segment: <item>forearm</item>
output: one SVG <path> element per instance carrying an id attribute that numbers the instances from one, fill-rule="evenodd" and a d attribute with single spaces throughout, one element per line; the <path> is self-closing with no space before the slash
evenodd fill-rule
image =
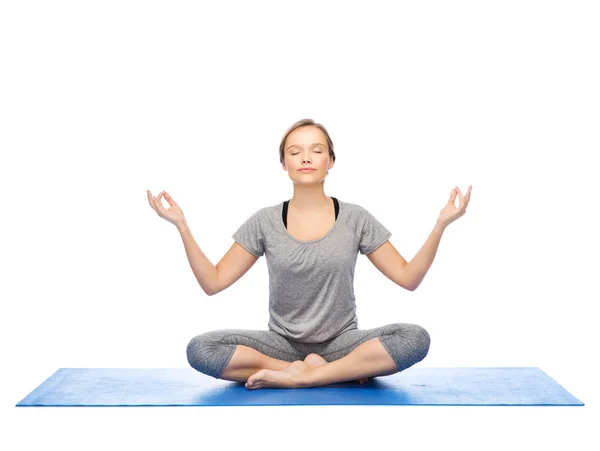
<path id="1" fill-rule="evenodd" d="M 422 247 L 413 258 L 406 266 L 406 269 L 412 290 L 415 290 L 421 283 L 432 264 L 438 248 L 441 238 L 443 234 L 444 228 L 436 224 L 433 230 Z"/>
<path id="2" fill-rule="evenodd" d="M 216 268 L 209 260 L 202 251 L 196 242 L 186 222 L 184 222 L 176 226 L 182 238 L 189 263 L 194 274 L 198 282 L 205 293 L 210 296 L 213 292 L 213 288 L 216 284 L 217 278 L 217 272 Z"/>

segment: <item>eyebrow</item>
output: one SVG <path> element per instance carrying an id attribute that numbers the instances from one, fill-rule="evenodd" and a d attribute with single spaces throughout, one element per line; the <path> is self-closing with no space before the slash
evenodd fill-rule
<path id="1" fill-rule="evenodd" d="M 289 150 L 295 147 L 301 147 L 300 145 L 296 144 L 292 145 L 291 145 L 285 150 Z M 318 145 L 323 147 L 327 147 L 322 143 L 313 143 L 312 146 L 316 146 Z"/>

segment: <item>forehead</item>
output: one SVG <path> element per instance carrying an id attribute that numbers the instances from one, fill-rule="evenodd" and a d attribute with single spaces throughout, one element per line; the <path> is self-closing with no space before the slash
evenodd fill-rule
<path id="1" fill-rule="evenodd" d="M 303 147 L 304 146 L 315 146 L 320 145 L 327 148 L 327 141 L 325 135 L 319 128 L 310 126 L 308 127 L 301 127 L 291 132 L 286 139 L 286 148 L 289 148 L 293 146 Z"/>

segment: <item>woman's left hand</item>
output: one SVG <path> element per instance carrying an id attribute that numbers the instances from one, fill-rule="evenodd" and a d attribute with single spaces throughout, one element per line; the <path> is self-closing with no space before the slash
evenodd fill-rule
<path id="1" fill-rule="evenodd" d="M 437 221 L 437 225 L 445 229 L 449 224 L 465 214 L 469 202 L 472 185 L 469 185 L 467 192 L 464 197 L 457 186 L 452 191 L 448 202 L 441 212 Z M 459 206 L 455 207 L 454 203 L 458 194 L 459 198 Z"/>

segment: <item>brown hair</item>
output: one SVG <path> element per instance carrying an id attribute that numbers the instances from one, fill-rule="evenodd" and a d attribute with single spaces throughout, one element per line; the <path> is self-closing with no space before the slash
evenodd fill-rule
<path id="1" fill-rule="evenodd" d="M 284 134 L 279 147 L 280 163 L 284 163 L 284 153 L 285 143 L 288 136 L 291 132 L 298 128 L 305 126 L 315 126 L 319 128 L 324 134 L 326 138 L 329 150 L 329 156 L 335 163 L 335 156 L 333 143 L 325 127 L 322 125 L 309 118 L 307 118 L 298 121 L 291 126 Z"/>

